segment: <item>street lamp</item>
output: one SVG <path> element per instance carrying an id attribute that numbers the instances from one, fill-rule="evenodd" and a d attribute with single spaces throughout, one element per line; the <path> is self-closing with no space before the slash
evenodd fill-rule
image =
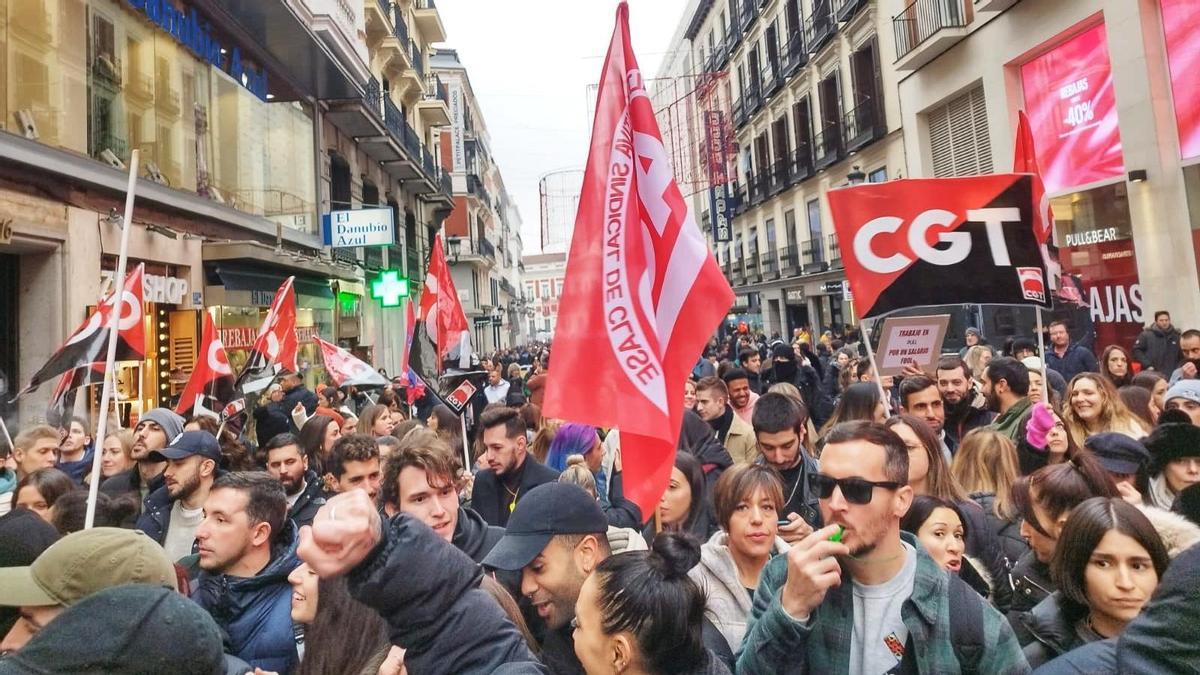
<path id="1" fill-rule="evenodd" d="M 861 167 L 858 165 L 854 165 L 851 172 L 847 173 L 847 179 L 850 185 L 858 185 L 864 183 L 867 177 L 865 173 L 861 171 Z"/>
<path id="2" fill-rule="evenodd" d="M 460 238 L 455 237 L 453 238 L 447 238 L 447 245 L 449 258 L 451 263 L 457 263 L 459 258 L 461 243 Z"/>

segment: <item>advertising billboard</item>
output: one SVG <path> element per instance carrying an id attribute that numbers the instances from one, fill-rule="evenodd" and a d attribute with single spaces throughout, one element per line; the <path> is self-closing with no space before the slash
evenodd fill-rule
<path id="1" fill-rule="evenodd" d="M 1060 44 L 1020 67 L 1026 110 L 1034 136 L 1038 161 L 1047 192 L 1052 193 L 1124 175 L 1124 167 L 1111 67 L 1107 46 L 1105 25 L 1100 24 Z"/>
<path id="2" fill-rule="evenodd" d="M 1165 40 L 1181 154 L 1184 159 L 1200 157 L 1200 87 L 1196 86 L 1197 69 L 1200 69 L 1200 5 L 1194 0 L 1160 0 Z"/>

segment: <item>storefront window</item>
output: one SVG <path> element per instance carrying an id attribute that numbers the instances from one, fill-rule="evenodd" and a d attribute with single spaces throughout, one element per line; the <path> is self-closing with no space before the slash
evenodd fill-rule
<path id="1" fill-rule="evenodd" d="M 200 58 L 125 2 L 105 0 L 4 0 L 0 5 L 0 128 L 52 146 L 71 150 L 118 167 L 128 162 L 132 149 L 141 150 L 142 176 L 305 231 L 314 231 L 317 219 L 312 110 L 301 102 L 265 102 L 220 68 Z M 235 47 L 232 41 L 220 35 L 221 44 Z"/>
<path id="2" fill-rule="evenodd" d="M 307 387 L 313 391 L 325 382 L 326 376 L 322 357 L 313 337 L 319 336 L 329 340 L 334 334 L 334 309 L 330 300 L 297 295 L 296 329 L 298 341 L 297 364 Z M 250 307 L 216 306 L 215 321 L 234 373 L 241 372 L 249 358 L 250 349 L 268 311 L 268 307 Z"/>
<path id="3" fill-rule="evenodd" d="M 1052 199 L 1051 203 L 1056 223 L 1056 237 L 1064 274 L 1076 278 L 1081 285 L 1095 333 L 1095 344 L 1089 345 L 1098 351 L 1110 344 L 1133 344 L 1145 321 L 1125 182 L 1121 182 Z M 1087 334 L 1076 326 L 1075 335 Z"/>

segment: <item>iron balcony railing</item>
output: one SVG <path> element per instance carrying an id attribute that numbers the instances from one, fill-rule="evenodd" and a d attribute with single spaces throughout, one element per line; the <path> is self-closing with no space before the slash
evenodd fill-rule
<path id="1" fill-rule="evenodd" d="M 760 255 L 760 267 L 764 278 L 769 277 L 772 279 L 778 279 L 780 275 L 780 269 L 779 260 L 774 250 Z"/>
<path id="2" fill-rule="evenodd" d="M 843 152 L 840 124 L 834 122 L 825 125 L 820 133 L 814 135 L 814 167 L 818 170 L 826 168 L 840 160 Z"/>
<path id="3" fill-rule="evenodd" d="M 845 22 L 854 16 L 857 12 L 868 4 L 866 0 L 834 0 L 834 14 L 839 22 Z"/>
<path id="4" fill-rule="evenodd" d="M 416 42 L 412 40 L 411 45 L 412 65 L 417 74 L 420 79 L 424 79 L 425 75 L 424 61 L 422 53 Z"/>
<path id="5" fill-rule="evenodd" d="M 784 46 L 781 56 L 781 66 L 783 70 L 783 77 L 789 77 L 808 62 L 808 54 L 805 46 L 804 35 L 803 31 L 795 31 Z"/>
<path id="6" fill-rule="evenodd" d="M 855 151 L 876 140 L 884 135 L 883 114 L 875 99 L 864 96 L 853 109 L 844 114 L 844 137 L 846 141 L 846 147 L 848 151 Z"/>
<path id="7" fill-rule="evenodd" d="M 448 104 L 448 95 L 446 86 L 437 75 L 430 75 L 427 79 L 426 91 L 423 97 L 427 100 L 440 100 Z"/>
<path id="8" fill-rule="evenodd" d="M 444 171 L 440 173 L 439 182 L 440 191 L 447 196 L 452 196 L 453 192 L 452 185 L 452 179 L 450 174 Z"/>
<path id="9" fill-rule="evenodd" d="M 791 163 L 787 158 L 788 153 L 784 153 L 784 158 L 776 160 L 773 164 L 771 170 L 771 184 L 770 188 L 771 194 L 777 194 L 787 188 L 789 184 L 790 167 Z"/>
<path id="10" fill-rule="evenodd" d="M 784 275 L 795 275 L 800 273 L 799 252 L 797 246 L 793 245 L 789 245 L 781 250 L 780 260 L 781 264 L 781 270 Z"/>
<path id="11" fill-rule="evenodd" d="M 808 20 L 805 29 L 809 53 L 814 54 L 831 41 L 836 31 L 837 25 L 832 14 L 829 0 L 815 0 L 813 11 Z"/>
<path id="12" fill-rule="evenodd" d="M 435 0 L 416 0 L 415 5 L 416 9 L 436 9 Z"/>
<path id="13" fill-rule="evenodd" d="M 762 103 L 762 99 L 760 95 L 761 88 L 756 76 L 751 78 L 747 85 L 743 98 L 745 100 L 746 114 L 748 118 L 754 115 L 760 108 Z"/>
<path id="14" fill-rule="evenodd" d="M 431 179 L 435 179 L 437 175 L 437 169 L 432 155 L 423 144 L 421 147 L 421 164 L 427 176 Z"/>
<path id="15" fill-rule="evenodd" d="M 800 144 L 793 152 L 791 156 L 791 164 L 789 168 L 789 182 L 793 185 L 809 178 L 813 175 L 814 171 L 811 146 L 806 142 Z"/>
<path id="16" fill-rule="evenodd" d="M 409 43 L 410 39 L 407 25 L 403 17 L 402 10 L 398 4 L 393 4 L 392 8 L 393 34 L 398 38 L 402 45 Z"/>
<path id="17" fill-rule="evenodd" d="M 827 246 L 829 253 L 829 261 L 832 268 L 841 268 L 842 264 L 839 241 L 836 234 L 830 234 L 826 236 L 828 241 Z"/>
<path id="18" fill-rule="evenodd" d="M 745 123 L 747 119 L 745 107 L 742 99 L 740 98 L 734 102 L 733 117 L 734 124 L 736 128 L 742 127 Z"/>
<path id="19" fill-rule="evenodd" d="M 407 125 L 400 111 L 390 98 L 383 98 L 383 118 L 385 126 L 392 135 L 403 143 L 405 131 Z"/>
<path id="20" fill-rule="evenodd" d="M 387 15 L 391 15 L 391 2 L 388 0 L 376 0 L 383 14 Z"/>
<path id="21" fill-rule="evenodd" d="M 893 22 L 897 59 L 902 58 L 914 50 L 942 29 L 967 26 L 969 16 L 965 6 L 965 0 L 915 0 L 899 14 L 893 17 Z"/>
<path id="22" fill-rule="evenodd" d="M 802 258 L 805 272 L 810 273 L 815 266 L 820 266 L 824 264 L 824 253 L 821 245 L 821 241 L 819 238 L 815 240 L 810 239 L 802 244 Z"/>
<path id="23" fill-rule="evenodd" d="M 494 245 L 485 236 L 479 236 L 478 243 L 479 254 L 484 257 L 490 259 L 494 259 L 496 255 L 496 250 Z"/>

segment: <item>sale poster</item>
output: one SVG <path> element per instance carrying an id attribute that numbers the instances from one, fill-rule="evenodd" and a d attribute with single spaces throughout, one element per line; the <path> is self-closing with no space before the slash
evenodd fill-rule
<path id="1" fill-rule="evenodd" d="M 1124 175 L 1124 166 L 1105 24 L 1101 24 L 1080 33 L 1020 67 L 1026 109 L 1034 137 L 1038 161 L 1047 192 L 1054 193 Z"/>
<path id="2" fill-rule="evenodd" d="M 915 366 L 926 371 L 931 371 L 939 358 L 949 322 L 949 314 L 911 317 L 894 317 L 885 319 L 880 333 L 881 338 L 876 354 L 878 372 L 882 375 L 900 376 L 906 367 Z"/>

